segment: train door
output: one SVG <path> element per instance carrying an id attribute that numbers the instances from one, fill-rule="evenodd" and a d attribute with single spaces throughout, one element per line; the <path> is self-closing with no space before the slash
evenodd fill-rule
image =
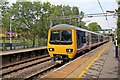
<path id="1" fill-rule="evenodd" d="M 91 37 L 91 33 L 89 31 L 89 49 L 91 49 L 92 38 Z"/>
<path id="2" fill-rule="evenodd" d="M 90 42 L 89 38 L 89 34 L 90 33 L 86 32 L 86 44 L 89 45 L 89 40 Z"/>
<path id="3" fill-rule="evenodd" d="M 101 35 L 99 33 L 99 36 L 98 41 L 100 45 L 101 42 Z"/>
<path id="4" fill-rule="evenodd" d="M 100 35 L 98 35 L 98 42 L 100 42 Z"/>
<path id="5" fill-rule="evenodd" d="M 86 33 L 83 31 L 77 31 L 77 48 L 79 48 L 83 46 L 84 46 L 84 45 L 86 42 Z"/>
<path id="6" fill-rule="evenodd" d="M 77 48 L 79 48 L 80 42 L 80 35 L 78 31 L 77 32 L 77 41 L 76 39 L 77 43 Z"/>

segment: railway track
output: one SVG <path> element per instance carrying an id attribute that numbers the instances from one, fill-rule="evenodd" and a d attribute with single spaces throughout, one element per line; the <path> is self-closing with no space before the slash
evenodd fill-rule
<path id="1" fill-rule="evenodd" d="M 27 76 L 25 80 L 29 80 L 33 79 L 34 80 L 39 79 L 44 75 L 48 73 L 50 71 L 56 69 L 62 65 L 54 64 L 48 67 L 43 69 L 43 70 L 36 72 L 36 73 L 29 76 Z"/>
<path id="2" fill-rule="evenodd" d="M 54 64 L 55 63 L 51 62 L 50 57 L 47 55 L 45 55 L 38 58 L 38 56 L 36 59 L 32 59 L 24 61 L 23 61 L 13 64 L 5 66 L 3 66 L 0 70 L 0 76 L 2 76 L 2 78 L 26 78 L 25 76 L 27 73 L 28 75 L 31 69 L 32 72 L 30 73 L 37 71 L 35 70 L 40 70 L 38 68 L 42 69 L 48 67 L 46 66 L 50 66 Z M 23 75 L 24 72 L 24 77 Z"/>
<path id="3" fill-rule="evenodd" d="M 17 62 L 10 64 L 5 65 L 0 67 L 0 70 L 10 67 L 17 65 L 18 65 L 29 62 L 35 60 L 39 59 L 50 56 L 47 54 L 48 55 L 43 55 L 38 57 L 32 58 L 25 60 Z"/>

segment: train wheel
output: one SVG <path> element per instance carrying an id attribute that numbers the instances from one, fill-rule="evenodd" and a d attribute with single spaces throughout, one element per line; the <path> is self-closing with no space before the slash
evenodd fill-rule
<path id="1" fill-rule="evenodd" d="M 55 61 L 55 58 L 51 58 L 52 61 Z"/>
<path id="2" fill-rule="evenodd" d="M 73 60 L 71 59 L 70 57 L 69 62 Z"/>

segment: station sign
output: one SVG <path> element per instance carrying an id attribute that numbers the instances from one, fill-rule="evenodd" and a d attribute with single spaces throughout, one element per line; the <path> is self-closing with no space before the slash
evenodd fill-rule
<path id="1" fill-rule="evenodd" d="M 8 34 L 14 34 L 14 31 L 8 31 Z"/>

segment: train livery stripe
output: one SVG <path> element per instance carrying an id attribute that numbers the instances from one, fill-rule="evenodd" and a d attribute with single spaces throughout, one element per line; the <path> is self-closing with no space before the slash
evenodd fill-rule
<path id="1" fill-rule="evenodd" d="M 108 47 L 109 45 L 103 49 L 104 50 L 100 52 L 98 56 L 94 58 L 95 59 L 91 61 L 89 65 L 85 68 L 84 69 L 81 73 L 82 74 L 80 74 L 75 78 L 81 78 L 83 75 L 89 68 L 101 55 Z"/>

